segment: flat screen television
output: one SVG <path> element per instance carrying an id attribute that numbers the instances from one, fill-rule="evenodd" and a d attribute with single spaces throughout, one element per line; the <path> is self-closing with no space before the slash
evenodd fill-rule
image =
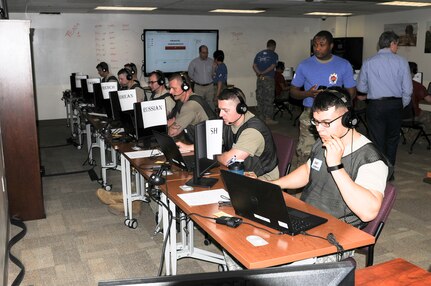
<path id="1" fill-rule="evenodd" d="M 178 71 L 187 71 L 190 61 L 199 56 L 198 47 L 205 44 L 208 48 L 210 58 L 214 51 L 218 49 L 219 30 L 182 30 L 178 29 L 166 30 L 160 30 L 144 29 L 142 39 L 144 42 L 144 73 L 147 77 L 152 71 L 159 70 L 168 75 Z"/>

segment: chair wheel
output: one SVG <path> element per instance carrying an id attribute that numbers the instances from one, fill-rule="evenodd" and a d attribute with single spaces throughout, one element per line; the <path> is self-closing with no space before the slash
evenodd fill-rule
<path id="1" fill-rule="evenodd" d="M 204 242 L 205 245 L 207 246 L 211 245 L 211 240 L 207 239 L 205 239 Z"/>
<path id="2" fill-rule="evenodd" d="M 134 229 L 136 229 L 138 225 L 138 223 L 136 219 L 131 219 L 129 222 L 128 227 Z"/>
<path id="3" fill-rule="evenodd" d="M 129 226 L 130 220 L 131 219 L 125 219 L 124 222 L 125 225 L 128 226 Z"/>
<path id="4" fill-rule="evenodd" d="M 104 187 L 106 191 L 110 191 L 112 188 L 112 186 L 110 185 L 105 185 Z"/>

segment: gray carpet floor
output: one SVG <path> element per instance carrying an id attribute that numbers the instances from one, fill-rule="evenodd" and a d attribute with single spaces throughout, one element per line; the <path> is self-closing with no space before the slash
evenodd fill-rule
<path id="1" fill-rule="evenodd" d="M 47 176 L 43 177 L 43 189 L 47 219 L 26 222 L 28 233 L 11 251 L 25 264 L 26 272 L 22 285 L 96 285 L 100 281 L 156 276 L 159 268 L 163 236 L 155 233 L 155 224 L 154 213 L 148 204 L 143 204 L 142 212 L 138 219 L 138 229 L 129 229 L 123 224 L 124 218 L 110 213 L 106 206 L 97 199 L 95 192 L 100 186 L 97 181 L 91 181 L 87 171 L 94 167 L 84 163 L 87 157 L 87 145 L 79 150 L 72 145 L 64 145 L 71 132 L 64 119 L 38 122 L 41 161 Z M 399 145 L 394 185 L 398 188 L 398 196 L 393 210 L 375 248 L 375 264 L 400 257 L 428 270 L 431 264 L 431 207 L 431 185 L 421 182 L 427 171 L 431 171 L 431 151 L 427 150 L 424 142 L 420 141 L 415 147 L 413 154 L 409 154 L 407 145 Z M 186 258 L 178 262 L 178 274 L 207 272 L 219 270 L 217 265 L 192 259 Z M 271 127 L 274 131 L 298 138 L 298 131 L 287 113 L 283 115 L 278 125 Z M 121 191 L 121 179 L 119 171 L 108 171 L 109 182 L 112 186 L 113 191 Z M 196 231 L 195 244 L 204 249 L 220 253 L 219 249 L 213 244 L 205 247 L 203 234 Z M 9 262 L 9 286 L 20 271 L 15 265 Z M 355 257 L 359 269 L 365 266 L 365 256 L 358 253 Z M 20 230 L 11 226 L 11 237 Z M 100 175 L 100 170 L 97 166 L 93 169 Z"/>

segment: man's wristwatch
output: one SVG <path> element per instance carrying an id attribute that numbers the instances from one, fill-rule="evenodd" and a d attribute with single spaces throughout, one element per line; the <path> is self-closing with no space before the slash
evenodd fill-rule
<path id="1" fill-rule="evenodd" d="M 344 166 L 341 162 L 341 164 L 329 167 L 327 167 L 327 171 L 330 172 L 344 168 Z"/>

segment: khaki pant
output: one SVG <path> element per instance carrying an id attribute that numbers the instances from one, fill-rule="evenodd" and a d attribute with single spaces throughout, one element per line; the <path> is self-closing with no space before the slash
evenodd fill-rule
<path id="1" fill-rule="evenodd" d="M 311 108 L 305 108 L 300 116 L 299 121 L 299 127 L 300 131 L 299 134 L 299 138 L 297 148 L 298 166 L 306 162 L 311 152 L 312 147 L 317 139 L 317 133 L 315 127 L 311 124 L 310 120 L 312 115 L 311 114 Z"/>

